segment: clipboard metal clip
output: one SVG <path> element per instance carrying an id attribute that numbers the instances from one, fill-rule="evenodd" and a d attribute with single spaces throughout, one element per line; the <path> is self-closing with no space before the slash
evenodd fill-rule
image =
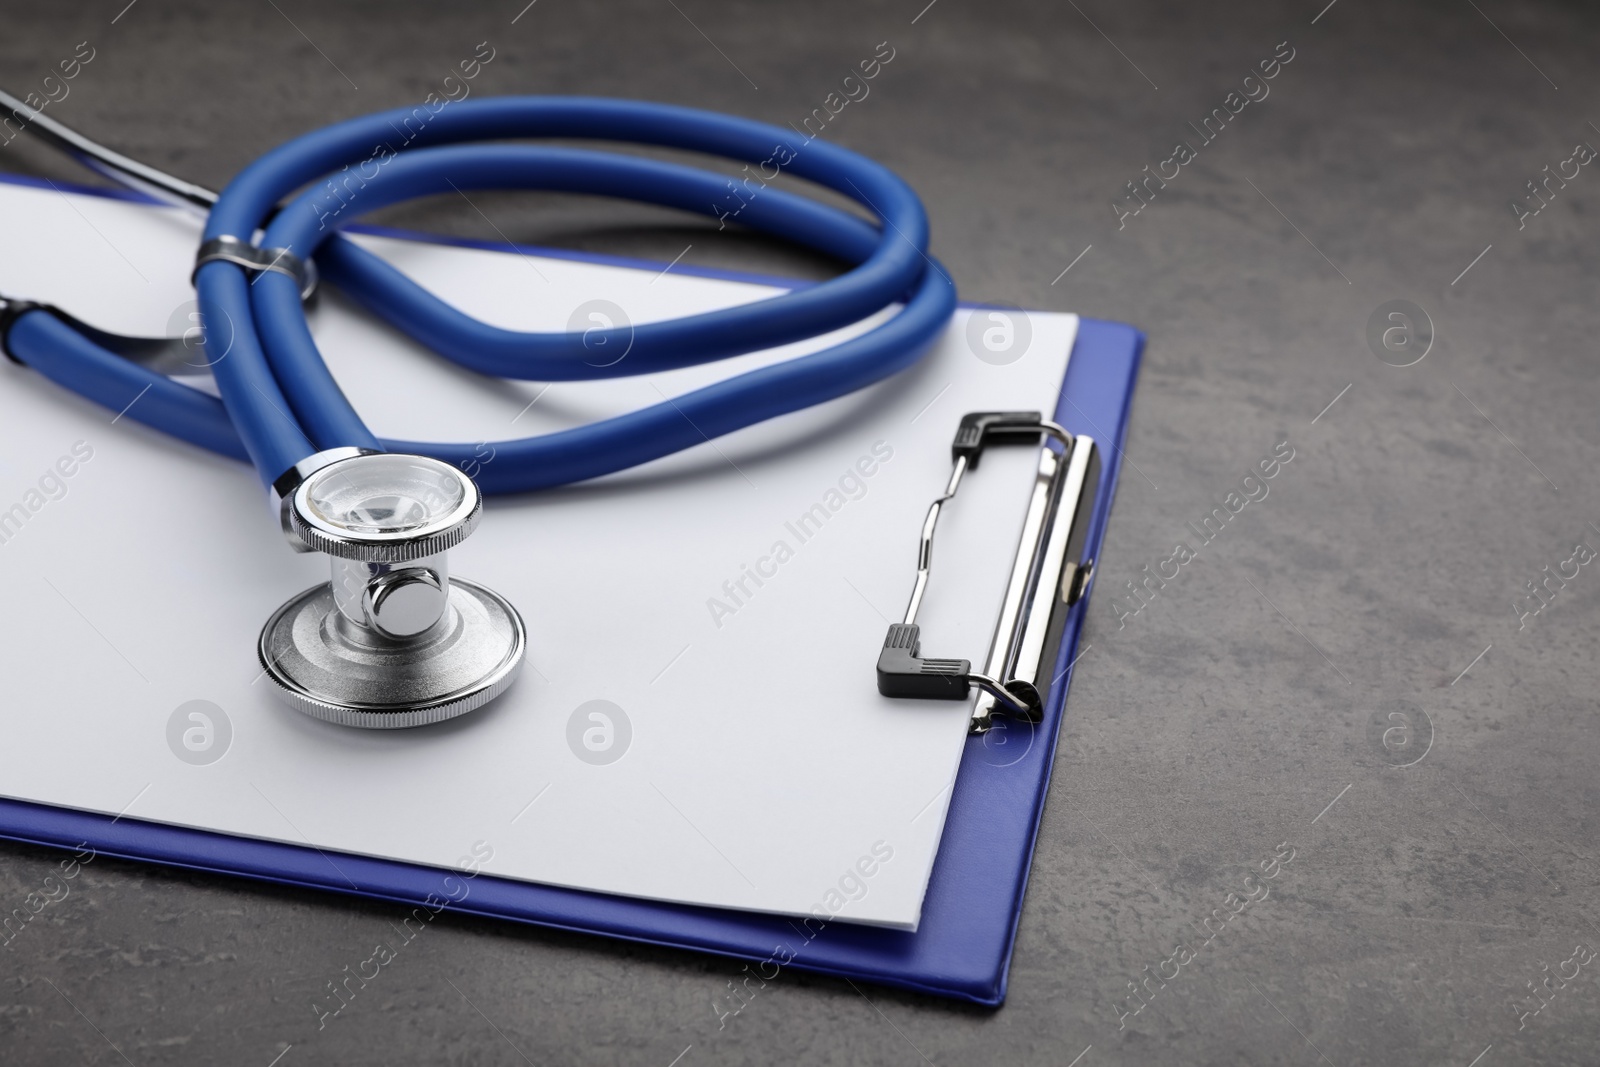
<path id="1" fill-rule="evenodd" d="M 978 689 L 969 731 L 987 733 L 997 713 L 1036 723 L 1042 719 L 1044 696 L 1055 679 L 1040 685 L 1040 672 L 1053 669 L 1069 608 L 1084 596 L 1093 573 L 1093 560 L 1083 558 L 1099 480 L 1099 454 L 1093 439 L 1073 434 L 1036 412 L 974 412 L 963 416 L 952 446 L 953 468 L 944 493 L 933 502 L 922 527 L 915 584 L 903 622 L 890 625 L 877 665 L 878 690 L 887 697 L 962 700 Z M 985 669 L 974 671 L 970 660 L 925 658 L 921 655 L 920 629 L 915 620 L 928 585 L 935 528 L 942 509 L 954 497 L 966 472 L 976 469 L 983 450 L 991 444 L 1038 442 L 1045 439 L 1023 529 Z M 1051 439 L 1060 445 L 1060 452 L 1047 445 Z"/>

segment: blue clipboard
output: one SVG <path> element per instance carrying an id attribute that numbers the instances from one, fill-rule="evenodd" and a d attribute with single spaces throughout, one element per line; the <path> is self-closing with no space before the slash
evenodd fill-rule
<path id="1" fill-rule="evenodd" d="M 998 1007 L 1005 999 L 1009 964 L 1050 777 L 1078 640 L 1090 597 L 1086 595 L 1069 610 L 1040 725 L 1014 725 L 969 738 L 961 762 L 917 932 L 648 901 L 478 875 L 463 896 L 459 872 L 341 853 L 335 859 L 316 849 L 0 798 L 0 839 L 71 849 L 86 845 L 105 855 L 392 902 L 712 953 L 750 961 L 761 978 L 790 967 Z M 1083 318 L 1055 408 L 1055 419 L 1073 434 L 1088 434 L 1105 449 L 1085 555 L 1098 557 L 1117 482 L 1144 336 L 1132 326 Z M 660 267 L 635 260 L 532 248 L 521 251 L 615 265 Z M 731 272 L 695 270 L 700 276 L 791 285 L 798 283 Z M 438 242 L 436 237 L 371 227 L 350 229 Z M 80 187 L 74 191 L 147 202 L 135 194 Z M 871 685 L 870 649 L 863 649 L 863 685 Z M 505 251 L 510 246 L 486 242 L 446 242 Z M 0 180 L 39 184 L 7 175 Z"/>

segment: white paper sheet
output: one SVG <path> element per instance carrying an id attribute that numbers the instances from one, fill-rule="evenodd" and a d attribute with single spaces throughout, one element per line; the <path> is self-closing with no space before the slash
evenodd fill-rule
<path id="1" fill-rule="evenodd" d="M 966 410 L 1052 408 L 1077 326 L 1075 316 L 1031 313 L 1027 355 L 1004 366 L 978 360 L 967 345 L 963 310 L 934 352 L 913 370 L 861 393 L 591 484 L 490 503 L 478 532 L 452 555 L 452 571 L 506 594 L 528 623 L 529 663 L 513 690 L 482 711 L 433 728 L 369 733 L 316 722 L 280 704 L 254 658 L 259 627 L 282 601 L 327 577 L 324 557 L 292 555 L 269 519 L 255 473 L 81 400 L 26 369 L 0 362 L 0 512 L 21 503 L 28 517 L 0 543 L 0 795 L 304 845 L 448 867 L 471 861 L 492 875 L 635 896 L 915 928 L 965 736 L 967 703 L 888 701 L 875 692 L 873 665 L 888 622 L 898 621 L 910 589 L 921 516 L 948 476 L 950 435 Z M 484 441 L 534 434 L 659 401 L 730 372 L 822 346 L 827 338 L 706 368 L 600 383 L 501 383 L 453 367 L 327 294 L 313 313 L 313 329 L 342 385 L 379 435 Z M 54 302 L 102 328 L 132 333 L 182 332 L 193 304 L 188 278 L 198 226 L 182 212 L 0 183 L 0 293 Z M 500 325 L 559 331 L 585 300 L 610 299 L 639 323 L 758 299 L 777 291 L 748 283 L 370 236 L 362 240 L 455 305 Z M 1035 450 L 991 452 L 942 522 L 933 582 L 921 616 L 927 654 L 983 659 L 1020 528 Z M 179 707 L 197 699 L 222 709 L 209 749 L 185 762 L 168 742 Z M 572 716 L 595 699 L 617 706 L 608 764 L 577 756 L 606 741 L 604 723 Z M 798 533 L 795 523 L 816 504 L 828 517 Z M 71 477 L 45 477 L 77 449 Z"/>

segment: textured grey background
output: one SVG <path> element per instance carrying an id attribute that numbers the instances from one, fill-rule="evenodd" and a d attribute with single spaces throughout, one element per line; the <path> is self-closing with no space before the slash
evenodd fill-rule
<path id="1" fill-rule="evenodd" d="M 738 965 L 589 938 L 444 917 L 320 1033 L 310 999 L 387 930 L 391 908 L 99 859 L 0 956 L 0 1058 L 9 1063 L 508 1063 L 676 1063 L 1389 1064 L 1593 1063 L 1600 1059 L 1600 981 L 1587 969 L 1520 1021 L 1514 1001 L 1600 932 L 1595 925 L 1596 576 L 1589 567 L 1522 631 L 1512 606 L 1526 582 L 1600 536 L 1591 524 L 1600 389 L 1592 354 L 1600 177 L 1587 168 L 1520 232 L 1507 202 L 1581 140 L 1597 141 L 1594 62 L 1600 16 L 1579 4 L 1475 0 L 1395 5 L 1370 0 L 1032 5 L 946 0 L 772 6 L 669 0 L 580 5 L 574 0 L 480 4 L 179 3 L 115 0 L 44 5 L 5 0 L 0 32 L 2 83 L 26 89 L 86 37 L 99 53 L 53 113 L 156 165 L 217 185 L 267 146 L 335 118 L 420 100 L 482 39 L 498 50 L 477 91 L 628 94 L 798 121 L 885 39 L 897 58 L 828 133 L 900 170 L 928 201 L 940 254 L 966 297 L 1133 321 L 1151 336 L 1125 466 L 1017 945 L 1008 1006 L 996 1013 L 787 973 L 720 1029 L 712 1006 Z M 642 208 L 527 196 L 484 198 L 485 209 L 511 237 L 670 258 L 692 240 L 688 261 L 818 274 L 828 265 Z M 1296 458 L 1211 546 L 1120 630 L 1111 601 L 1282 440 Z M 1110 202 L 1286 39 L 1296 57 L 1230 128 L 1119 233 Z M 1283 841 L 1297 852 L 1270 889 L 1119 1030 L 1128 982 L 1154 968 Z M 1421 364 L 1387 367 L 1363 341 L 1368 314 L 1394 297 L 1421 303 L 1440 336 Z M 43 849 L 0 847 L 0 911 L 39 888 L 58 858 Z M 1434 724 L 1425 758 L 1397 768 L 1377 737 L 1406 708 Z M 399 216 L 410 223 L 493 237 L 469 210 L 439 202 Z M 20 140 L 0 152 L 1 168 L 77 179 L 79 173 Z"/>

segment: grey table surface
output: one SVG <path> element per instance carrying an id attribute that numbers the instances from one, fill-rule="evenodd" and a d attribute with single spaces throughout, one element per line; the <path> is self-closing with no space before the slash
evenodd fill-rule
<path id="1" fill-rule="evenodd" d="M 1007 1006 L 995 1012 L 789 972 L 726 1020 L 713 1007 L 739 966 L 711 957 L 451 917 L 320 1030 L 312 999 L 387 930 L 393 908 L 102 859 L 83 870 L 70 896 L 0 952 L 0 1060 L 9 1063 L 669 1063 L 1388 1064 L 1600 1063 L 1600 982 L 1583 963 L 1596 943 L 1596 631 L 1600 580 L 1579 561 L 1600 539 L 1592 504 L 1600 384 L 1592 354 L 1599 180 L 1582 161 L 1600 139 L 1593 60 L 1600 15 L 1580 4 L 1496 0 L 1022 4 L 952 0 L 762 6 L 682 0 L 354 4 L 5 1 L 0 16 L 2 84 L 27 91 L 85 40 L 96 54 L 51 113 L 150 163 L 217 186 L 269 145 L 335 119 L 420 100 L 480 41 L 496 49 L 476 91 L 629 94 L 791 122 L 807 116 L 885 41 L 895 58 L 826 133 L 897 168 L 927 200 L 939 254 L 967 298 L 1130 321 L 1150 335 L 1126 456 L 1016 947 Z M 512 238 L 669 259 L 692 242 L 687 262 L 823 276 L 832 265 L 666 212 L 581 199 L 506 195 L 479 204 Z M 1281 442 L 1295 458 L 1133 616 L 1114 605 L 1219 503 Z M 54 852 L 0 846 L 0 906 L 9 911 L 57 868 Z M 1218 938 L 1200 947 L 1203 922 L 1285 843 L 1294 857 Z M 442 200 L 391 214 L 406 224 L 493 238 L 482 217 Z M 1263 59 L 1293 56 L 1210 143 L 1189 125 L 1263 86 L 1244 79 Z M 82 174 L 20 138 L 0 151 L 0 169 L 77 180 Z M 1399 352 L 1368 344 L 1369 319 L 1400 298 L 1420 305 L 1427 319 L 1382 321 Z M 1134 216 L 1126 185 L 1146 168 L 1172 176 Z M 1528 600 L 1526 584 L 1565 569 L 1547 602 Z M 1187 164 L 1168 163 L 1179 140 L 1197 150 Z"/>

